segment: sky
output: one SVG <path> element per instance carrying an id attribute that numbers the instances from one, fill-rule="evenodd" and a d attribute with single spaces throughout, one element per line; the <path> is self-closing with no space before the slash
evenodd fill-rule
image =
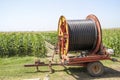
<path id="1" fill-rule="evenodd" d="M 63 15 L 65 16 L 67 20 L 72 19 L 85 19 L 89 14 L 93 14 L 97 16 L 101 24 L 102 28 L 120 28 L 120 0 L 0 0 L 0 32 L 3 31 L 53 31 L 57 30 L 58 26 L 58 21 L 60 16 Z"/>

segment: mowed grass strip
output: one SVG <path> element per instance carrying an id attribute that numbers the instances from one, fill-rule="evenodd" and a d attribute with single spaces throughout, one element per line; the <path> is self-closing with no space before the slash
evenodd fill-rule
<path id="1" fill-rule="evenodd" d="M 34 61 L 35 57 L 12 57 L 10 58 L 0 58 L 0 80 L 3 80 L 1 79 L 6 80 L 17 80 L 21 79 L 19 80 L 26 78 L 41 77 L 39 76 L 38 75 L 38 74 L 42 75 L 40 74 L 42 73 L 37 73 L 35 68 L 34 67 L 30 68 L 28 68 L 24 67 L 24 64 L 34 64 Z M 41 70 L 45 70 L 46 72 L 47 68 L 48 67 L 41 67 Z"/>
<path id="2" fill-rule="evenodd" d="M 57 80 L 55 79 L 60 80 L 79 80 L 94 79 L 94 78 L 90 76 L 87 72 L 86 68 L 83 68 L 78 66 L 74 67 L 75 66 L 71 67 L 73 66 L 68 67 L 65 69 L 64 67 L 60 66 L 54 66 L 53 69 L 55 69 L 55 73 L 51 74 L 49 74 L 49 69 L 48 66 L 41 66 L 39 67 L 40 71 L 41 72 L 36 72 L 36 68 L 34 67 L 24 67 L 24 64 L 34 64 L 34 61 L 35 57 L 31 57 L 27 56 L 28 57 L 18 57 L 4 58 L 0 58 L 0 80 L 21 80 L 26 79 L 37 78 L 41 78 L 41 80 L 43 80 L 43 79 L 46 75 L 47 74 L 51 75 L 50 76 L 50 80 Z M 120 66 L 119 68 L 120 63 L 116 63 L 109 61 L 105 60 L 107 61 L 103 61 L 101 62 L 105 65 L 104 66 L 110 67 L 108 68 L 113 68 L 113 69 L 117 67 L 117 69 L 120 68 Z M 47 64 L 49 60 L 46 58 L 40 58 L 40 60 L 46 62 Z M 103 79 L 104 77 L 108 76 L 115 75 L 111 73 L 106 73 L 106 75 L 104 76 L 103 74 Z M 120 57 L 116 58 L 119 59 L 119 58 Z M 117 77 L 120 75 L 116 76 Z"/>

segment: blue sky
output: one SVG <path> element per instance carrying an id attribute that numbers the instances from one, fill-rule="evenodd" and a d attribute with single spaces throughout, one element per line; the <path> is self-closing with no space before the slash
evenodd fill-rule
<path id="1" fill-rule="evenodd" d="M 0 31 L 42 31 L 57 30 L 59 17 L 62 15 L 63 15 L 67 18 L 65 19 L 85 19 L 87 15 L 92 14 L 94 14 L 99 18 L 102 28 L 113 28 L 120 27 L 120 0 L 0 0 Z"/>

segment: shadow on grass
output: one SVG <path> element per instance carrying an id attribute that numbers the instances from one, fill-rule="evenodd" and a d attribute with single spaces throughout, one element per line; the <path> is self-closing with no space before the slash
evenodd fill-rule
<path id="1" fill-rule="evenodd" d="M 64 70 L 68 73 L 66 74 L 68 74 L 72 76 L 77 80 L 87 80 L 100 79 L 105 78 L 103 79 L 108 78 L 112 78 L 116 77 L 120 78 L 120 71 L 118 71 L 108 67 L 105 67 L 105 71 L 104 74 L 99 77 L 91 77 L 88 73 L 86 68 L 84 67 L 70 67 L 67 69 Z"/>

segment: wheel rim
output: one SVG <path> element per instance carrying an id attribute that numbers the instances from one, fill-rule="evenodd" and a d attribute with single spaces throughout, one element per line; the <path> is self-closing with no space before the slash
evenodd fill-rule
<path id="1" fill-rule="evenodd" d="M 67 22 L 64 16 L 61 16 L 59 20 L 58 27 L 58 34 L 59 38 L 58 38 L 60 43 L 59 46 L 60 55 L 67 55 L 68 51 L 69 43 L 69 35 Z"/>
<path id="2" fill-rule="evenodd" d="M 101 71 L 101 67 L 97 64 L 93 66 L 92 69 L 93 73 L 95 74 L 99 74 Z"/>

